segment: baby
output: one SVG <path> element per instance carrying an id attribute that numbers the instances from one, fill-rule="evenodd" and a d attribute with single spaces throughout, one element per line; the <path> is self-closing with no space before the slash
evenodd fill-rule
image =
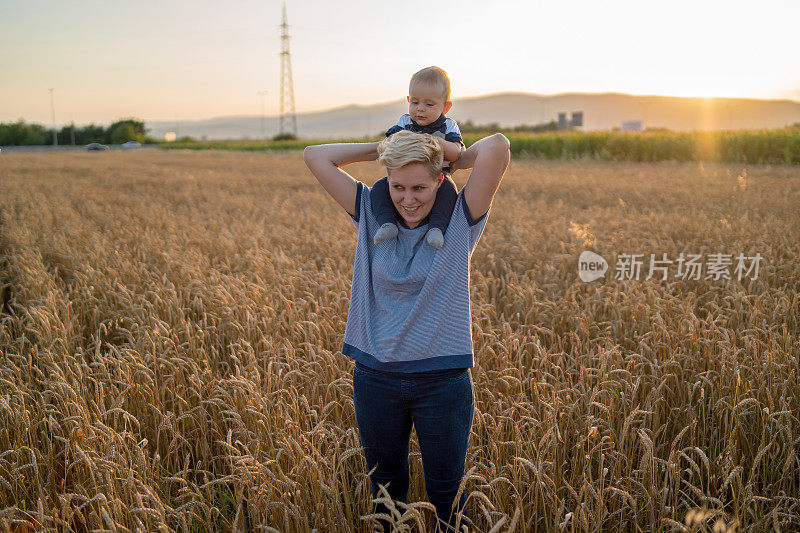
<path id="1" fill-rule="evenodd" d="M 444 179 L 437 192 L 436 199 L 429 215 L 429 229 L 426 234 L 427 244 L 440 249 L 444 243 L 444 235 L 457 198 L 456 186 L 449 174 L 449 162 L 457 161 L 465 147 L 456 122 L 444 116 L 452 108 L 450 82 L 445 71 L 437 67 L 428 67 L 417 72 L 411 78 L 408 97 L 409 109 L 386 133 L 387 137 L 403 129 L 434 136 L 443 148 L 445 164 L 443 169 Z M 395 220 L 395 209 L 390 196 L 388 178 L 382 178 L 373 185 L 370 198 L 373 212 L 380 227 L 373 237 L 376 245 L 396 237 L 398 232 Z"/>

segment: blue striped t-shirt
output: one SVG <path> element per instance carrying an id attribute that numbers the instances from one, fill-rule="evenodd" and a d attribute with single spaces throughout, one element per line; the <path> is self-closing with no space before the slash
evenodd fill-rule
<path id="1" fill-rule="evenodd" d="M 443 248 L 437 249 L 424 242 L 428 223 L 410 229 L 400 222 L 398 238 L 376 245 L 371 238 L 379 226 L 371 210 L 369 188 L 358 182 L 354 219 L 358 233 L 350 303 L 342 352 L 358 362 L 376 370 L 402 373 L 473 367 L 473 359 L 469 292 L 471 255 L 484 229 L 489 213 L 473 221 L 464 199 L 463 190 L 459 193 L 445 236 Z"/>
<path id="2" fill-rule="evenodd" d="M 386 133 L 386 138 L 402 130 L 408 130 L 417 133 L 425 133 L 442 138 L 447 141 L 457 143 L 464 145 L 459 127 L 455 121 L 442 115 L 439 116 L 437 120 L 425 126 L 421 126 L 411 119 L 410 114 L 404 114 L 398 120 Z"/>

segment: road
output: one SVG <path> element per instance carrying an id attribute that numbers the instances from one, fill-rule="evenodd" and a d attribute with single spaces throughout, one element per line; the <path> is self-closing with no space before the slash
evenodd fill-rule
<path id="1" fill-rule="evenodd" d="M 14 152 L 57 152 L 80 151 L 87 151 L 86 146 L 82 145 L 77 146 L 67 145 L 51 146 L 53 145 L 39 145 L 37 146 L 0 146 L 1 153 Z M 130 148 L 126 149 L 121 147 L 121 145 L 108 145 L 111 150 L 133 150 L 151 147 L 156 145 L 144 145 L 140 148 Z"/>

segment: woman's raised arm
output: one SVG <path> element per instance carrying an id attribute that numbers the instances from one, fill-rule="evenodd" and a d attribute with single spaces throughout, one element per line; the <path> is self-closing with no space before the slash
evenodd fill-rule
<path id="1" fill-rule="evenodd" d="M 357 207 L 355 204 L 357 192 L 357 183 L 354 178 L 339 168 L 350 163 L 365 161 L 372 161 L 377 159 L 377 143 L 341 143 L 335 144 L 314 145 L 306 147 L 303 154 L 304 161 L 315 177 L 323 187 L 351 216 L 355 216 Z"/>
<path id="2" fill-rule="evenodd" d="M 472 218 L 477 219 L 481 217 L 489 210 L 495 193 L 506 170 L 510 160 L 509 141 L 504 135 L 498 133 L 479 140 L 463 153 L 459 159 L 450 166 L 452 170 L 473 168 L 464 189 L 464 197 Z"/>

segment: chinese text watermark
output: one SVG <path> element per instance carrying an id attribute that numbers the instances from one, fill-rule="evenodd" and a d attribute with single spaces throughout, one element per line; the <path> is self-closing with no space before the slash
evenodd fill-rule
<path id="1" fill-rule="evenodd" d="M 758 277 L 760 266 L 764 259 L 759 253 L 749 257 L 743 253 L 736 254 L 714 253 L 704 256 L 700 254 L 687 254 L 682 252 L 675 258 L 670 258 L 665 252 L 658 258 L 657 254 L 623 253 L 617 256 L 613 280 L 647 280 L 654 279 L 665 282 L 669 278 L 683 280 L 710 280 L 714 281 L 735 279 L 739 281 L 748 278 L 755 281 Z M 590 251 L 583 251 L 578 259 L 578 270 L 580 279 L 585 282 L 590 282 L 605 276 L 608 269 L 608 263 L 602 256 Z"/>

